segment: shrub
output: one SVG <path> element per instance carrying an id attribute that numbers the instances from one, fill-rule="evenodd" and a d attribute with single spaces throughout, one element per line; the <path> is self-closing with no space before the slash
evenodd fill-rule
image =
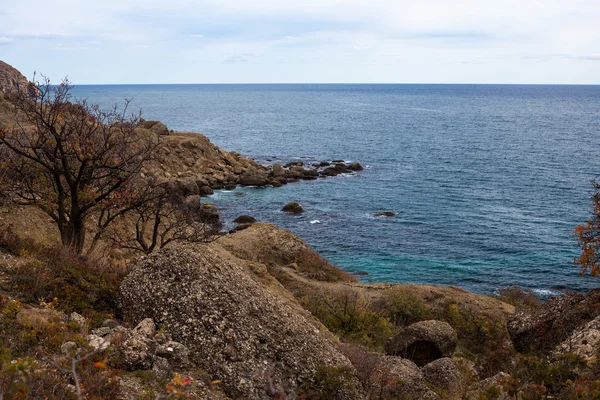
<path id="1" fill-rule="evenodd" d="M 329 366 L 319 365 L 314 376 L 313 382 L 309 383 L 304 383 L 297 389 L 297 394 L 300 399 L 313 400 L 325 400 L 342 399 L 344 393 L 351 393 L 358 389 L 353 385 L 353 375 L 351 370 L 344 366 Z"/>
<path id="2" fill-rule="evenodd" d="M 378 312 L 373 310 L 367 297 L 360 291 L 350 288 L 345 288 L 336 292 L 323 294 L 315 296 L 306 296 L 300 299 L 301 304 L 320 320 L 331 332 L 338 334 L 344 341 L 363 345 L 369 348 L 382 348 L 385 343 L 393 334 L 393 324 Z"/>
<path id="3" fill-rule="evenodd" d="M 394 286 L 384 292 L 376 304 L 376 308 L 386 315 L 391 322 L 398 326 L 402 326 L 409 325 L 415 322 L 430 319 L 431 311 L 425 304 L 423 300 L 406 289 L 398 286 Z"/>
<path id="4" fill-rule="evenodd" d="M 517 307 L 530 308 L 538 307 L 540 305 L 540 301 L 538 297 L 534 294 L 532 290 L 528 289 L 523 289 L 517 286 L 511 286 L 499 289 L 498 292 L 499 293 L 498 297 L 500 300 L 513 305 Z"/>
<path id="5" fill-rule="evenodd" d="M 7 227 L 0 232 L 0 248 L 15 255 L 27 255 L 12 266 L 3 268 L 8 277 L 7 281 L 0 283 L 1 288 L 19 297 L 23 302 L 36 304 L 40 302 L 51 303 L 58 309 L 67 313 L 76 312 L 92 319 L 92 325 L 96 325 L 106 318 L 114 316 L 117 310 L 118 287 L 124 275 L 124 271 L 111 265 L 97 266 L 61 247 L 35 245 L 29 240 L 22 240 Z"/>

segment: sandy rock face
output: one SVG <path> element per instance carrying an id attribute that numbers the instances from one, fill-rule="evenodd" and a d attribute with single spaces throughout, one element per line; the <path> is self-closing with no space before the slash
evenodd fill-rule
<path id="1" fill-rule="evenodd" d="M 427 321 L 420 321 L 409 326 L 395 336 L 386 344 L 385 349 L 386 353 L 392 355 L 397 355 L 412 360 L 419 366 L 423 366 L 439 358 L 452 356 L 456 347 L 457 341 L 457 332 L 447 323 L 442 321 L 432 320 Z"/>
<path id="2" fill-rule="evenodd" d="M 313 380 L 318 366 L 342 366 L 354 371 L 350 362 L 339 350 L 299 313 L 256 282 L 243 267 L 209 246 L 174 246 L 142 260 L 124 281 L 121 287 L 122 304 L 127 318 L 137 323 L 145 318 L 153 318 L 159 328 L 163 327 L 171 333 L 174 340 L 188 347 L 190 360 L 211 374 L 213 379 L 221 379 L 224 390 L 233 398 L 261 399 L 273 397 L 278 393 L 293 396 L 300 384 Z M 355 393 L 341 393 L 339 399 L 362 398 L 359 388 Z M 356 381 L 353 386 L 360 388 L 360 384 Z"/>

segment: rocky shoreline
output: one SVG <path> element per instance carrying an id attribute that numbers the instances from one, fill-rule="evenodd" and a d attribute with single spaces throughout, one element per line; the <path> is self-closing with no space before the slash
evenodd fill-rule
<path id="1" fill-rule="evenodd" d="M 137 129 L 139 134 L 156 135 L 160 137 L 161 145 L 151 166 L 144 172 L 146 176 L 171 181 L 187 194 L 205 196 L 213 194 L 214 190 L 224 189 L 231 190 L 238 186 L 277 187 L 302 180 L 313 180 L 331 177 L 346 173 L 356 173 L 364 169 L 360 163 L 341 160 L 324 161 L 306 164 L 302 161 L 295 161 L 284 164 L 276 163 L 271 165 L 261 164 L 251 158 L 243 156 L 236 152 L 229 152 L 212 144 L 207 137 L 199 133 L 171 131 L 160 121 L 142 121 Z"/>

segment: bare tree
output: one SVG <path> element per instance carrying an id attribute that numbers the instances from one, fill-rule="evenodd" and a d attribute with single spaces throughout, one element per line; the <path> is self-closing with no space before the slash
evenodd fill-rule
<path id="1" fill-rule="evenodd" d="M 131 213 L 135 219 L 135 228 L 116 224 L 109 238 L 117 247 L 135 250 L 147 254 L 164 247 L 173 242 L 183 241 L 207 243 L 220 237 L 221 223 L 217 214 L 211 212 L 201 205 L 200 196 L 196 195 L 185 197 L 182 191 L 166 183 L 159 184 L 150 181 L 147 186 L 148 189 L 138 197 L 143 200 L 136 203 Z M 135 236 L 130 235 L 131 230 L 135 232 Z"/>
<path id="2" fill-rule="evenodd" d="M 144 164 L 151 159 L 158 144 L 158 136 L 138 134 L 135 129 L 139 120 L 139 114 L 128 114 L 129 100 L 122 111 L 116 107 L 106 111 L 83 100 L 71 101 L 71 86 L 67 78 L 58 86 L 51 85 L 49 79 L 44 76 L 40 83 L 34 78 L 33 87 L 4 94 L 5 100 L 9 105 L 9 123 L 0 126 L 0 146 L 6 158 L 0 164 L 0 184 L 5 195 L 22 204 L 35 205 L 49 215 L 57 224 L 63 245 L 70 248 L 79 255 L 83 252 L 86 238 L 86 223 L 89 216 L 102 214 L 102 210 L 111 210 L 112 221 L 119 215 L 134 207 L 136 190 L 132 190 L 132 182 L 136 181 Z"/>

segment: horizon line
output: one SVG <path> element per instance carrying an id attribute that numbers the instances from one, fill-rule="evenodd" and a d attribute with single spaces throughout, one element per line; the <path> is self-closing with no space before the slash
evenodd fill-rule
<path id="1" fill-rule="evenodd" d="M 387 83 L 383 82 L 306 82 L 280 82 L 276 83 L 268 82 L 223 82 L 201 83 L 76 83 L 70 82 L 74 86 L 113 86 L 124 85 L 133 86 L 154 85 L 158 86 L 175 85 L 260 85 L 449 85 L 478 86 L 542 86 L 600 86 L 600 83 L 455 83 L 449 82 L 397 83 L 391 82 Z"/>

